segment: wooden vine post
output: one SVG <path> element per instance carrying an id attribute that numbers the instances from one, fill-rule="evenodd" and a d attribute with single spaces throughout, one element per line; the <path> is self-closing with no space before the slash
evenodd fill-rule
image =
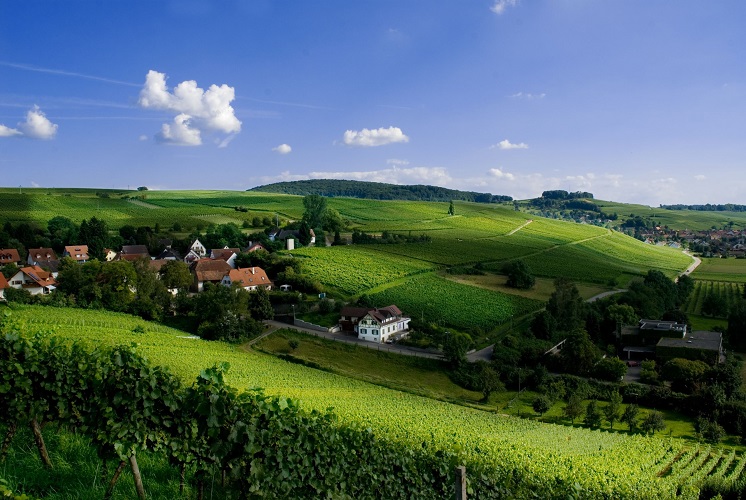
<path id="1" fill-rule="evenodd" d="M 466 470 L 465 466 L 456 466 L 455 485 L 455 494 L 454 496 L 455 500 L 467 500 L 466 475 Z"/>

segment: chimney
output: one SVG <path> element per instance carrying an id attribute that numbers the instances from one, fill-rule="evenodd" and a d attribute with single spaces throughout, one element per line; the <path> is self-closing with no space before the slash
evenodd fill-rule
<path id="1" fill-rule="evenodd" d="M 255 268 L 253 267 L 252 266 L 251 271 L 252 275 L 255 274 Z"/>

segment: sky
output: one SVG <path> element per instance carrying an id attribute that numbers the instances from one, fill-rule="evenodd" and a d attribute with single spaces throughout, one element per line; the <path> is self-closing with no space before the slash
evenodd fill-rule
<path id="1" fill-rule="evenodd" d="M 527 199 L 553 189 L 591 192 L 598 199 L 657 206 L 661 204 L 746 203 L 746 2 L 686 0 L 220 0 L 106 0 L 1 0 L 0 5 L 0 186 L 242 190 L 272 182 L 311 179 L 346 179 L 408 184 L 427 184 Z"/>

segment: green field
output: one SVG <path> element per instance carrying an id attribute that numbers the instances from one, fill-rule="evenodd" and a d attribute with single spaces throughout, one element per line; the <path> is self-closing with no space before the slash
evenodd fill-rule
<path id="1" fill-rule="evenodd" d="M 677 229 L 704 230 L 714 227 L 721 228 L 732 221 L 735 227 L 746 228 L 746 212 L 712 211 L 669 210 L 642 205 L 625 204 L 608 201 L 594 200 L 594 202 L 603 212 L 608 214 L 617 213 L 622 221 L 632 215 L 652 218 L 661 225 Z"/>
<path id="2" fill-rule="evenodd" d="M 702 258 L 702 262 L 691 275 L 695 280 L 716 281 L 720 281 L 736 283 L 746 283 L 746 259 L 726 258 Z"/>
<path id="3" fill-rule="evenodd" d="M 604 432 L 540 423 L 454 405 L 380 387 L 359 381 L 281 361 L 271 356 L 242 351 L 233 346 L 190 338 L 182 332 L 151 324 L 129 316 L 106 312 L 26 306 L 13 308 L 11 315 L 28 332 L 50 330 L 65 338 L 82 339 L 94 344 L 137 343 L 139 351 L 155 363 L 168 366 L 185 381 L 192 381 L 203 367 L 222 361 L 231 363 L 228 382 L 238 388 L 263 387 L 268 394 L 280 395 L 300 400 L 302 408 L 324 410 L 331 406 L 343 421 L 356 422 L 412 446 L 430 443 L 436 449 L 457 450 L 465 462 L 478 461 L 491 474 L 506 481 L 515 480 L 535 488 L 536 494 L 565 491 L 575 483 L 587 498 L 671 498 L 682 488 L 696 495 L 696 488 L 706 481 L 715 481 L 721 485 L 731 484 L 740 478 L 746 462 L 746 456 L 673 439 Z M 145 333 L 134 333 L 135 326 L 143 326 Z"/>

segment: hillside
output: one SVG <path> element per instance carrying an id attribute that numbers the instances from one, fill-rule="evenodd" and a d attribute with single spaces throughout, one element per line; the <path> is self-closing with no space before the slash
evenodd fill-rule
<path id="1" fill-rule="evenodd" d="M 451 200 L 470 201 L 484 203 L 492 203 L 512 201 L 512 197 L 508 196 L 456 190 L 430 185 L 403 185 L 362 181 L 325 179 L 316 179 L 287 182 L 280 182 L 251 188 L 248 191 L 299 195 L 303 196 L 313 194 L 329 197 L 345 197 L 384 200 L 435 201 L 443 201 L 447 202 Z"/>
<path id="2" fill-rule="evenodd" d="M 10 314 L 28 333 L 52 330 L 56 336 L 104 345 L 137 342 L 137 350 L 154 363 L 167 366 L 187 383 L 205 367 L 217 362 L 229 361 L 228 383 L 238 388 L 263 387 L 267 394 L 296 398 L 304 409 L 325 411 L 332 406 L 343 422 L 358 423 L 408 446 L 421 448 L 424 444 L 437 454 L 437 450 L 454 450 L 465 464 L 483 471 L 482 479 L 473 478 L 471 485 L 477 498 L 495 498 L 495 487 L 530 491 L 543 498 L 566 498 L 568 489 L 574 488 L 580 498 L 670 498 L 682 491 L 696 494 L 697 488 L 708 483 L 724 488 L 740 479 L 746 457 L 708 446 L 678 440 L 561 426 L 505 416 L 428 399 L 289 363 L 256 352 L 246 352 L 226 344 L 196 340 L 180 332 L 122 314 L 71 309 L 25 306 L 14 308 Z"/>

